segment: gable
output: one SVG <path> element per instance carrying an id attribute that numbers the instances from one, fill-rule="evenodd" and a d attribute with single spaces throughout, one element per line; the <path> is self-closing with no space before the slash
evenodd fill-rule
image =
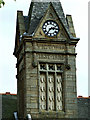
<path id="1" fill-rule="evenodd" d="M 56 12 L 52 4 L 50 2 L 50 4 L 47 10 L 46 9 L 46 14 L 45 12 L 44 16 L 40 21 L 34 32 L 34 36 L 32 37 L 37 38 L 45 38 L 54 39 L 52 38 L 56 39 L 54 38 L 64 39 L 64 40 L 68 38 L 68 35 L 66 31 L 65 32 L 65 28 L 63 24 L 59 18 L 59 17 Z M 51 21 L 56 23 L 59 28 L 59 30 L 58 34 L 52 37 L 49 36 L 44 33 L 43 28 L 42 28 L 46 21 L 47 22 L 48 21 Z"/>
<path id="2" fill-rule="evenodd" d="M 70 24 L 67 23 L 70 22 L 66 19 L 62 8 L 61 2 L 58 0 L 56 3 L 54 0 L 54 2 L 51 0 L 51 4 L 50 2 L 36 2 L 32 0 L 29 11 L 28 16 L 24 16 L 24 18 L 25 30 L 27 34 L 33 37 L 34 34 L 35 36 L 36 31 L 40 26 L 40 24 L 44 18 L 47 12 L 48 10 L 49 12 L 50 5 L 51 5 L 53 9 L 51 10 L 54 11 L 56 13 L 56 17 L 57 16 L 60 23 L 63 27 L 62 27 L 63 29 L 60 35 L 64 40 L 66 37 L 67 37 L 72 40 L 75 40 L 72 42 L 76 42 L 77 43 L 79 39 L 80 38 L 77 38 L 74 36 L 73 35 L 71 32 L 72 28 L 71 29 Z M 41 31 L 39 34 L 37 33 L 39 35 L 41 34 L 42 35 Z M 40 39 L 40 36 L 39 37 Z"/>
<path id="3" fill-rule="evenodd" d="M 31 3 L 28 16 L 29 16 L 28 20 L 29 19 L 28 27 L 27 30 L 29 34 L 33 34 L 34 30 L 35 32 L 36 27 L 39 23 L 40 21 L 44 16 L 49 6 L 50 2 L 31 2 Z M 56 2 L 52 2 L 52 4 L 59 17 L 59 19 L 60 17 L 65 25 L 67 24 L 65 18 L 61 3 L 60 2 L 60 1 Z M 25 23 L 26 25 L 26 22 Z"/>
<path id="4" fill-rule="evenodd" d="M 57 1 L 59 2 L 31 2 L 30 8 L 29 11 L 28 16 L 23 16 L 23 12 L 22 11 L 18 11 L 17 14 L 17 20 L 16 37 L 15 43 L 14 56 L 16 52 L 17 51 L 21 41 L 20 39 L 22 35 L 23 37 L 24 35 L 29 37 L 29 36 L 33 38 L 47 38 L 51 39 L 53 38 L 51 37 L 46 36 L 42 30 L 42 27 L 45 22 L 45 21 L 50 20 L 55 21 L 58 25 L 60 30 L 58 34 L 57 35 L 57 36 L 52 37 L 56 39 L 60 39 L 63 40 L 70 39 L 71 41 L 71 42 L 76 44 L 78 42 L 79 38 L 76 38 L 74 34 L 73 36 L 74 30 L 73 28 L 73 33 L 71 33 L 72 31 L 73 24 L 68 24 L 72 22 L 71 17 L 67 17 L 67 19 L 66 19 L 63 11 L 62 6 L 59 0 Z"/>

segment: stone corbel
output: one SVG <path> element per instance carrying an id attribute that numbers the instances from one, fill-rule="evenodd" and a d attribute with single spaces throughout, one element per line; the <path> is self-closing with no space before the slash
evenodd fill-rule
<path id="1" fill-rule="evenodd" d="M 70 70 L 71 68 L 70 64 L 66 64 L 68 65 L 65 65 L 66 70 Z"/>

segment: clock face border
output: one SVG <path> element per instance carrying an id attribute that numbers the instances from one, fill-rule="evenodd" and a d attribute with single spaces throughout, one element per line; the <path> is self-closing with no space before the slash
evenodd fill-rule
<path id="1" fill-rule="evenodd" d="M 59 26 L 57 22 L 53 20 L 49 20 L 45 21 L 42 27 L 42 29 L 45 35 L 47 35 L 49 37 L 53 37 L 57 36 L 57 33 L 58 35 L 60 28 L 59 30 Z"/>

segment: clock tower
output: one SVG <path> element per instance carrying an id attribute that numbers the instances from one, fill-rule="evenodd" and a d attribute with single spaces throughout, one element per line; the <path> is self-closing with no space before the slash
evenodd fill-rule
<path id="1" fill-rule="evenodd" d="M 77 107 L 76 73 L 76 54 L 75 49 L 77 44 L 79 40 L 76 36 L 71 15 L 66 15 L 66 17 L 65 17 L 61 4 L 59 0 L 52 1 L 52 0 L 45 2 L 44 0 L 43 2 L 38 0 L 39 1 L 32 1 L 30 7 L 29 11 L 28 16 L 23 16 L 23 12 L 22 11 L 18 11 L 17 13 L 17 17 L 16 36 L 14 54 L 17 59 L 17 65 L 16 63 L 17 72 L 17 76 L 16 74 L 17 80 L 18 112 L 19 118 L 23 119 L 26 118 L 27 114 L 31 114 L 33 120 L 41 120 L 39 119 L 46 120 L 44 119 L 51 120 L 56 120 L 54 119 L 60 120 L 60 118 L 78 118 Z"/>

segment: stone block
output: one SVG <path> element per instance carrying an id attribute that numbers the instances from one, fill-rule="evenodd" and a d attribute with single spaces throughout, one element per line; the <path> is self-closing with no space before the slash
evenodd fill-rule
<path id="1" fill-rule="evenodd" d="M 38 88 L 35 86 L 30 86 L 30 90 L 33 91 L 38 91 Z"/>
<path id="2" fill-rule="evenodd" d="M 38 108 L 38 104 L 36 103 L 31 103 L 29 107 L 32 108 Z"/>
<path id="3" fill-rule="evenodd" d="M 34 77 L 34 80 L 31 79 L 27 81 L 27 87 L 30 86 L 37 86 L 37 78 L 36 81 Z"/>
<path id="4" fill-rule="evenodd" d="M 28 103 L 27 102 L 26 107 L 31 110 L 31 107 L 33 109 L 37 109 L 38 107 L 37 103 Z"/>
<path id="5" fill-rule="evenodd" d="M 36 98 L 31 97 L 30 100 L 30 102 L 35 103 L 39 102 L 38 101 L 38 99 Z"/>
<path id="6" fill-rule="evenodd" d="M 74 89 L 73 86 L 76 86 L 76 82 L 72 80 L 68 80 L 67 82 L 66 80 L 66 88 L 69 88 L 70 87 Z"/>
<path id="7" fill-rule="evenodd" d="M 31 114 L 33 112 L 34 113 L 38 113 L 38 109 L 31 108 L 30 110 Z"/>
<path id="8" fill-rule="evenodd" d="M 66 112 L 67 110 L 71 110 L 71 114 L 73 111 L 73 110 L 77 110 L 77 106 L 76 103 L 71 103 L 73 104 L 69 103 L 71 104 L 67 103 L 65 105 Z"/>
<path id="9" fill-rule="evenodd" d="M 76 98 L 76 93 L 72 92 L 73 93 L 67 93 L 66 91 L 65 96 L 67 98 Z"/>
<path id="10" fill-rule="evenodd" d="M 38 91 L 30 91 L 29 93 L 32 95 L 38 95 Z"/>

